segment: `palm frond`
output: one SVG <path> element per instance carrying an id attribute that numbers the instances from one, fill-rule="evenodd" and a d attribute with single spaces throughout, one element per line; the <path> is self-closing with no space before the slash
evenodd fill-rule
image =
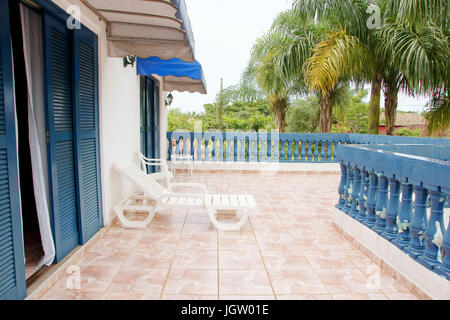
<path id="1" fill-rule="evenodd" d="M 436 86 L 448 77 L 449 45 L 448 38 L 443 32 L 441 28 L 430 22 L 423 24 L 416 24 L 412 26 L 408 24 L 386 21 L 381 29 L 378 33 L 384 41 L 380 43 L 379 49 L 382 56 L 386 58 L 390 64 L 395 66 L 404 73 L 410 85 L 416 89 L 419 93 L 425 93 Z"/>
<path id="2" fill-rule="evenodd" d="M 349 75 L 359 73 L 363 66 L 369 64 L 368 60 L 370 56 L 365 48 L 361 44 L 357 38 L 347 34 L 345 30 L 329 33 L 326 39 L 317 44 L 313 50 L 313 55 L 306 62 L 304 66 L 304 72 L 310 89 L 320 91 L 324 96 L 336 86 L 340 78 Z"/>
<path id="3" fill-rule="evenodd" d="M 446 133 L 450 126 L 450 99 L 448 90 L 442 89 L 436 89 L 433 95 L 432 100 L 428 102 L 426 115 L 425 117 L 427 121 L 427 130 L 429 135 L 436 134 Z"/>

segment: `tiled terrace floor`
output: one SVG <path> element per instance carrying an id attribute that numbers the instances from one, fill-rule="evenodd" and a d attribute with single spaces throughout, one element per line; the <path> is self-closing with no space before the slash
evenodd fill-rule
<path id="1" fill-rule="evenodd" d="M 227 173 L 181 173 L 176 176 L 177 181 L 192 181 L 206 183 L 211 193 L 251 193 L 260 207 L 240 232 L 216 231 L 203 211 L 198 210 L 180 211 L 165 211 L 158 213 L 147 230 L 124 230 L 115 222 L 96 239 L 72 265 L 71 274 L 66 273 L 39 298 L 46 299 L 263 299 L 417 299 L 409 291 L 407 287 L 383 272 L 363 253 L 355 247 L 331 226 L 333 207 L 337 200 L 339 176 L 334 174 L 294 174 L 267 175 L 256 173 Z M 67 284 L 76 284 L 77 266 L 82 277 L 78 289 L 68 289 Z"/>

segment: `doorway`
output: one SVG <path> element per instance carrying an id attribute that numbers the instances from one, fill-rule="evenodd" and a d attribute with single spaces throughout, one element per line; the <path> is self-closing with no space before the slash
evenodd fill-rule
<path id="1" fill-rule="evenodd" d="M 160 105 L 159 82 L 155 79 L 151 77 L 141 77 L 141 95 L 140 118 L 140 137 L 141 153 L 146 157 L 152 159 L 160 159 L 160 110 L 159 112 Z M 151 166 L 147 170 L 151 173 L 157 172 L 161 169 L 157 167 Z"/>
<path id="2" fill-rule="evenodd" d="M 38 216 L 38 205 L 36 201 L 36 182 L 33 176 L 33 160 L 32 149 L 40 149 L 39 155 L 44 177 L 48 177 L 45 134 L 44 78 L 42 52 L 42 18 L 40 12 L 36 9 L 14 1 L 10 8 L 11 26 L 11 34 L 14 64 L 16 107 L 18 141 L 19 171 L 19 181 L 21 192 L 22 222 L 25 260 L 25 277 L 28 282 L 45 266 L 41 263 L 45 254 L 41 235 L 42 229 Z M 24 20 L 30 35 L 26 40 L 31 59 L 29 74 L 33 78 L 27 82 L 26 60 L 24 50 L 24 40 L 22 30 Z M 44 178 L 43 185 L 45 189 L 44 193 L 48 196 L 48 179 Z M 33 136 L 30 132 L 30 117 L 35 124 Z M 29 85 L 31 85 L 32 96 L 29 95 Z M 31 111 L 29 107 L 30 102 L 33 106 Z M 35 141 L 34 132 L 38 135 Z M 48 206 L 48 197 L 45 200 Z"/>

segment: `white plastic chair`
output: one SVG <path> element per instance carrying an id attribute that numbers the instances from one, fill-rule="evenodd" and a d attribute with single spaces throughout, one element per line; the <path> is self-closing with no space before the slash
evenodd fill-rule
<path id="1" fill-rule="evenodd" d="M 130 195 L 114 208 L 123 227 L 130 228 L 146 229 L 151 222 L 157 210 L 164 208 L 182 207 L 187 209 L 190 208 L 202 208 L 207 210 L 211 222 L 220 230 L 239 230 L 246 223 L 249 213 L 258 207 L 252 195 L 214 195 L 208 194 L 206 186 L 202 184 L 194 183 L 171 183 L 171 187 L 192 187 L 200 189 L 201 193 L 175 193 L 165 188 L 149 175 L 145 174 L 141 169 L 128 160 L 114 163 L 114 169 L 130 179 L 140 190 L 143 193 L 139 195 Z M 241 213 L 240 221 L 233 223 L 220 223 L 217 219 L 217 210 L 232 210 Z M 126 218 L 124 214 L 125 210 L 141 211 L 148 212 L 149 216 L 143 221 L 132 221 Z M 156 206 L 150 206 L 148 200 L 156 200 Z"/>
<path id="2" fill-rule="evenodd" d="M 173 179 L 173 175 L 168 169 L 168 165 L 166 160 L 160 159 L 151 159 L 144 156 L 141 152 L 137 152 L 137 155 L 139 159 L 140 164 L 140 168 L 141 168 L 143 172 L 149 175 L 153 178 L 158 181 L 165 180 L 167 186 L 169 187 L 171 179 Z M 159 167 L 160 171 L 158 172 L 148 174 L 147 171 L 149 167 Z"/>

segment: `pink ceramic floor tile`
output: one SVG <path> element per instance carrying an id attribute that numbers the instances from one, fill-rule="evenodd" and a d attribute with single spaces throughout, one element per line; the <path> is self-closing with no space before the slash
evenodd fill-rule
<path id="1" fill-rule="evenodd" d="M 331 295 L 327 294 L 306 295 L 278 295 L 277 293 L 277 300 L 333 300 L 333 298 Z"/>
<path id="2" fill-rule="evenodd" d="M 252 234 L 238 235 L 238 236 L 227 234 L 219 234 L 219 250 L 236 250 L 237 248 L 240 250 L 249 250 L 257 248 L 257 242 Z"/>
<path id="3" fill-rule="evenodd" d="M 218 282 L 217 278 L 218 274 L 217 270 L 206 270 L 184 269 L 171 269 L 164 289 L 164 295 L 213 295 L 218 294 Z"/>
<path id="4" fill-rule="evenodd" d="M 293 270 L 287 270 L 269 269 L 269 273 L 276 295 L 299 295 L 322 294 L 327 294 L 328 292 L 318 276 L 309 268 L 303 268 L 305 269 Z"/>
<path id="5" fill-rule="evenodd" d="M 364 275 L 362 272 L 356 269 L 331 269 L 327 270 L 321 269 L 320 270 L 316 270 L 316 272 L 326 287 L 328 291 L 332 294 L 343 294 L 366 293 L 381 293 L 377 287 L 376 282 L 376 278 L 369 276 Z"/>
<path id="6" fill-rule="evenodd" d="M 162 295 L 164 296 L 160 299 L 163 300 L 187 300 L 191 301 L 198 300 L 219 300 L 218 298 L 218 294 L 214 295 Z"/>
<path id="7" fill-rule="evenodd" d="M 273 294 L 269 295 L 220 295 L 219 299 L 222 300 L 236 300 L 234 301 L 245 300 L 259 301 L 268 300 L 276 300 L 275 295 Z"/>
<path id="8" fill-rule="evenodd" d="M 187 233 L 189 234 L 182 234 L 177 248 L 177 252 L 190 251 L 199 250 L 197 251 L 202 251 L 217 250 L 218 246 L 218 238 L 217 234 L 213 234 L 209 233 L 205 234 L 197 234 L 191 233 L 193 234 Z"/>
<path id="9" fill-rule="evenodd" d="M 118 273 L 112 281 L 108 288 L 108 294 L 118 293 L 143 294 L 147 295 L 147 297 L 154 297 L 155 300 L 161 295 L 164 283 L 168 274 L 168 270 L 164 269 L 152 269 L 124 266 Z"/>
<path id="10" fill-rule="evenodd" d="M 65 270 L 65 271 L 52 287 L 48 291 L 53 293 L 60 292 L 65 295 L 69 295 L 86 292 L 104 292 L 119 270 L 119 267 L 113 266 L 70 265 Z"/>
<path id="11" fill-rule="evenodd" d="M 175 256 L 172 266 L 173 269 L 203 269 L 216 270 L 218 263 L 217 251 L 212 250 L 208 251 L 193 250 L 187 251 L 179 250 Z"/>
<path id="12" fill-rule="evenodd" d="M 259 251 L 255 249 L 244 251 L 219 251 L 219 270 L 264 270 L 264 264 Z"/>
<path id="13" fill-rule="evenodd" d="M 173 259 L 175 255 L 175 251 L 171 250 L 169 251 L 162 249 L 136 249 L 131 253 L 129 257 L 125 263 L 126 266 L 131 266 L 143 268 L 162 269 L 169 269 Z"/>
<path id="14" fill-rule="evenodd" d="M 219 270 L 219 295 L 268 295 L 273 294 L 273 292 L 269 279 L 265 270 Z"/>
<path id="15" fill-rule="evenodd" d="M 266 268 L 271 269 L 301 269 L 310 266 L 306 258 L 297 250 L 288 250 L 286 251 L 262 251 L 263 258 Z"/>

